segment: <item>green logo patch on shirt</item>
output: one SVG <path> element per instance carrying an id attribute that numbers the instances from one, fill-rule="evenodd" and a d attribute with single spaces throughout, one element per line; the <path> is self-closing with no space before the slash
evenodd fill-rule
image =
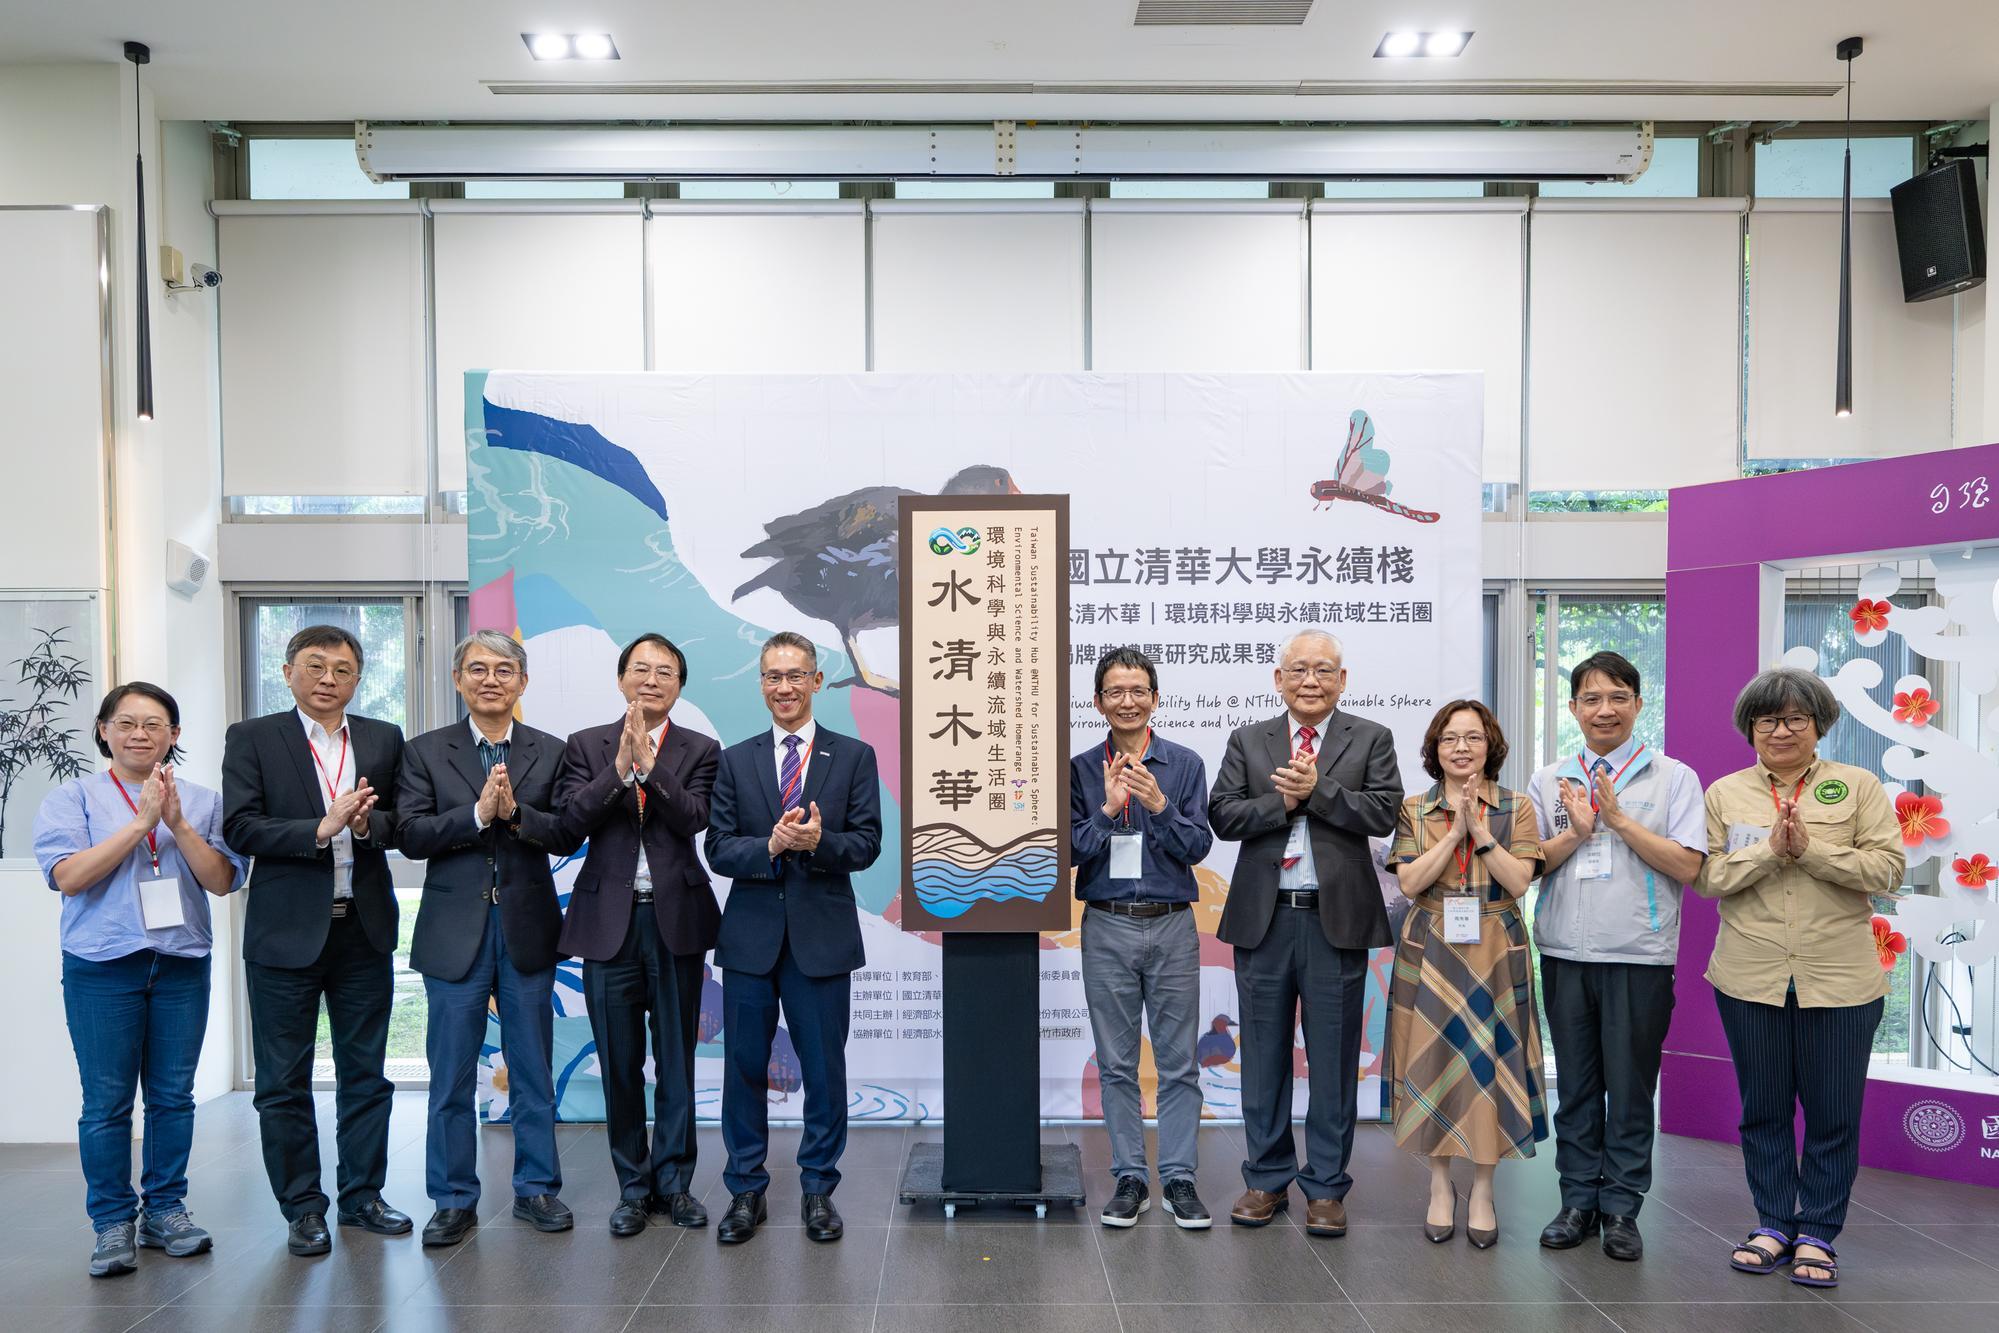
<path id="1" fill-rule="evenodd" d="M 1819 783 L 1813 790 L 1814 797 L 1820 804 L 1831 805 L 1840 803 L 1847 799 L 1850 793 L 1848 785 L 1841 780 L 1833 779 Z"/>

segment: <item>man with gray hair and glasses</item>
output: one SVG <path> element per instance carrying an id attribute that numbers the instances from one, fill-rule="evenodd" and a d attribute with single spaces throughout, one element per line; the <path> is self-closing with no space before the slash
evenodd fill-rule
<path id="1" fill-rule="evenodd" d="M 526 652 L 510 635 L 483 629 L 460 641 L 453 654 L 453 682 L 469 711 L 468 719 L 414 737 L 405 747 L 398 785 L 398 844 L 408 856 L 426 861 L 423 895 L 413 937 L 410 966 L 423 975 L 428 1001 L 426 1052 L 430 1070 L 425 1186 L 437 1210 L 422 1234 L 425 1246 L 453 1246 L 474 1227 L 480 1192 L 474 1098 L 490 1000 L 499 1017 L 515 1152 L 513 1215 L 544 1232 L 568 1231 L 574 1218 L 561 1200 L 552 1075 L 552 997 L 562 920 L 549 858 L 574 853 L 582 839 L 564 831 L 552 795 L 564 742 L 514 719 L 515 708 L 528 683 Z"/>
<path id="2" fill-rule="evenodd" d="M 1234 948 L 1241 1021 L 1242 1106 L 1248 1155 L 1243 1168 L 1246 1190 L 1231 1209 L 1232 1222 L 1263 1226 L 1288 1206 L 1288 1189 L 1295 1180 L 1307 1200 L 1307 1234 L 1338 1237 L 1348 1226 L 1343 1201 L 1352 1184 L 1347 1168 L 1354 1140 L 1368 950 L 1393 942 L 1367 838 L 1392 833 L 1403 796 L 1392 736 L 1385 726 L 1337 710 L 1348 677 L 1339 640 L 1321 629 L 1298 632 L 1283 648 L 1273 679 L 1287 711 L 1271 719 L 1238 728 L 1231 736 L 1209 800 L 1210 822 L 1217 837 L 1242 843 L 1217 937 Z M 1307 1163 L 1299 1165 L 1292 1129 L 1294 1025 L 1300 1013 L 1311 1087 L 1306 1123 Z"/>

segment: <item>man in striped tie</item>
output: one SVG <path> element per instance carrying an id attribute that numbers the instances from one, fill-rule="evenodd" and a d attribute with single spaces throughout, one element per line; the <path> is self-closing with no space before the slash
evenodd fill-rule
<path id="1" fill-rule="evenodd" d="M 805 1096 L 805 1128 L 798 1152 L 802 1222 L 810 1240 L 834 1241 L 843 1231 L 831 1199 L 846 1138 L 847 1091 L 844 1048 L 849 1024 L 850 974 L 865 963 L 851 876 L 872 866 L 880 852 L 882 831 L 876 755 L 870 746 L 815 723 L 812 702 L 823 681 L 812 641 L 788 630 L 771 636 L 759 654 L 760 689 L 774 725 L 722 753 L 704 848 L 711 868 L 732 878 L 715 957 L 723 972 L 725 1067 L 721 1124 L 728 1157 L 723 1178 L 733 1197 L 717 1232 L 721 1244 L 746 1242 L 766 1219 L 769 1062 L 781 1013 L 799 1060 Z"/>

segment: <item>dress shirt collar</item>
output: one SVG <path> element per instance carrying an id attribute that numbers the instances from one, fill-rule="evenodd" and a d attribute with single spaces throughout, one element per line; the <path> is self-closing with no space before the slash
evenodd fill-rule
<path id="1" fill-rule="evenodd" d="M 475 742 L 485 742 L 491 744 L 510 744 L 514 722 L 510 715 L 505 733 L 496 741 L 490 741 L 480 729 L 476 720 L 468 714 L 467 724 L 471 731 Z"/>
<path id="2" fill-rule="evenodd" d="M 343 732 L 348 730 L 348 721 L 343 715 L 339 727 L 330 731 L 321 724 L 304 713 L 302 709 L 294 709 L 303 724 L 308 739 L 320 742 L 331 742 Z"/>
<path id="3" fill-rule="evenodd" d="M 816 720 L 808 719 L 795 733 L 787 731 L 780 726 L 774 724 L 772 728 L 773 743 L 781 757 L 784 752 L 784 741 L 787 736 L 795 734 L 801 740 L 800 754 L 811 748 L 816 736 Z"/>
<path id="4" fill-rule="evenodd" d="M 1613 773 L 1621 771 L 1631 759 L 1642 743 L 1634 733 L 1625 742 L 1608 754 L 1599 756 L 1585 744 L 1579 752 L 1588 767 L 1593 767 L 1599 758 L 1608 763 Z"/>

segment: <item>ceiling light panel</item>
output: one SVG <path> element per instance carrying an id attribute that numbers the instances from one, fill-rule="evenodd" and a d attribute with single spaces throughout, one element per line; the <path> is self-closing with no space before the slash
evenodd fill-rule
<path id="1" fill-rule="evenodd" d="M 522 39 L 535 61 L 617 61 L 620 57 L 611 35 L 602 33 L 521 33 Z"/>
<path id="2" fill-rule="evenodd" d="M 1448 58 L 1460 56 L 1474 34 L 1470 32 L 1396 30 L 1385 34 L 1374 53 L 1376 58 Z"/>

